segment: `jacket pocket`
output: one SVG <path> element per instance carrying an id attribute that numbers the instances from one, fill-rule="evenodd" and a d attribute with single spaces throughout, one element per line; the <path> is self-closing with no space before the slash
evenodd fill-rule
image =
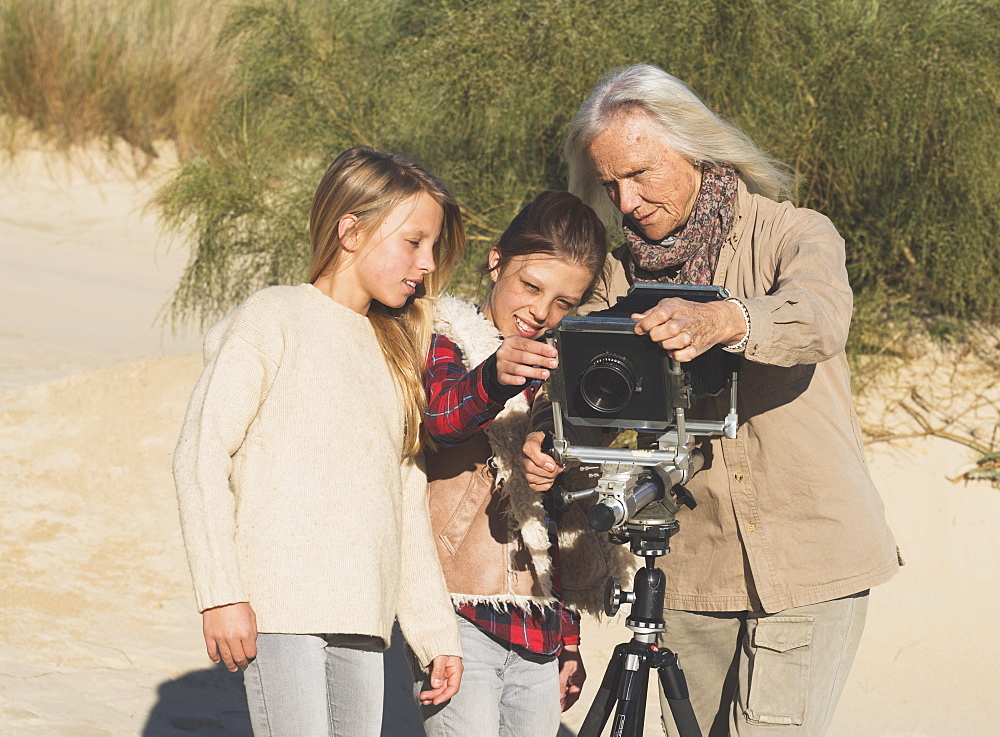
<path id="1" fill-rule="evenodd" d="M 744 715 L 749 723 L 767 725 L 802 725 L 804 721 L 808 694 L 813 618 L 804 616 L 777 616 L 758 620 L 753 635 L 749 680 L 749 692 Z"/>
<path id="2" fill-rule="evenodd" d="M 476 519 L 490 499 L 493 486 L 493 475 L 489 467 L 485 465 L 469 475 L 469 484 L 442 528 L 438 536 L 445 549 L 452 555 L 456 555 Z"/>

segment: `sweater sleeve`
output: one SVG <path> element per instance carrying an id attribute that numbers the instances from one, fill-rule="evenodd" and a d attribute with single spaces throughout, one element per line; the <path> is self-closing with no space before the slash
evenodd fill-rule
<path id="1" fill-rule="evenodd" d="M 438 655 L 462 655 L 456 617 L 433 541 L 428 504 L 426 475 L 421 463 L 405 462 L 402 469 L 403 509 L 400 576 L 397 609 L 397 616 L 402 634 L 424 668 Z"/>
<path id="2" fill-rule="evenodd" d="M 259 330 L 239 331 L 239 321 L 230 318 L 213 328 L 206 339 L 205 366 L 193 392 L 173 459 L 173 468 L 182 532 L 190 567 L 199 611 L 219 606 L 249 600 L 240 575 L 235 542 L 236 524 L 236 500 L 230 484 L 234 455 L 239 450 L 277 369 L 277 363 L 259 344 Z"/>

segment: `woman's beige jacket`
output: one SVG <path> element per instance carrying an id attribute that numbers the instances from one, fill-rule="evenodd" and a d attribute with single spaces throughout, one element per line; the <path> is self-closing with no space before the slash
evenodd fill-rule
<path id="1" fill-rule="evenodd" d="M 843 597 L 885 582 L 897 572 L 899 564 L 895 542 L 885 520 L 882 502 L 869 476 L 858 419 L 853 408 L 845 348 L 852 312 L 852 296 L 845 265 L 845 243 L 827 217 L 818 213 L 748 193 L 740 181 L 733 228 L 723 245 L 713 283 L 726 288 L 748 308 L 751 321 L 749 341 L 741 361 L 738 438 L 705 440 L 706 466 L 687 486 L 697 502 L 696 508 L 679 512 L 680 532 L 671 539 L 672 552 L 660 560 L 667 575 L 666 607 L 694 611 L 777 611 Z M 606 308 L 630 288 L 623 263 L 629 252 L 623 247 L 609 255 L 605 277 L 587 311 Z M 728 393 L 689 410 L 690 418 L 713 419 L 725 416 Z"/>

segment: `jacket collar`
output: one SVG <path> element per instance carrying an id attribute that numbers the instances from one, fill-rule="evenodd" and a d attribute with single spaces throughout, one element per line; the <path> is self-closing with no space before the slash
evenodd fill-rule
<path id="1" fill-rule="evenodd" d="M 724 285 L 727 269 L 749 223 L 753 220 L 756 207 L 756 200 L 749 193 L 742 179 L 738 179 L 733 222 L 730 232 L 727 236 L 721 249 L 712 282 L 716 286 Z"/>

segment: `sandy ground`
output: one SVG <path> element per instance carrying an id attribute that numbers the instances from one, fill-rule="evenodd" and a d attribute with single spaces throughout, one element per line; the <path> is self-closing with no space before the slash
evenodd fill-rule
<path id="1" fill-rule="evenodd" d="M 0 650 L 0 734 L 13 736 L 144 737 L 250 735 L 239 678 L 215 667 L 205 658 L 177 521 L 169 459 L 189 393 L 199 371 L 198 337 L 166 335 L 154 321 L 184 263 L 183 249 L 158 246 L 155 221 L 140 211 L 152 188 L 90 158 L 87 171 L 30 154 L 0 176 Z M 984 483 L 953 484 L 948 480 L 970 466 L 972 451 L 950 440 L 921 438 L 870 447 L 871 467 L 908 566 L 891 583 L 874 590 L 865 638 L 831 731 L 833 737 L 983 736 L 1000 734 L 990 707 L 998 685 L 1000 565 L 994 522 L 1000 517 L 1000 491 Z M 631 635 L 619 620 L 602 625 L 589 621 L 584 624 L 584 655 L 591 675 L 582 703 L 566 714 L 564 735 L 576 734 L 614 645 Z M 398 646 L 388 654 L 384 735 L 421 735 Z M 882 389 L 882 400 L 904 397 L 910 383 L 954 387 L 959 381 L 931 364 L 924 374 L 905 374 Z M 962 432 L 991 430 L 996 424 L 996 403 L 975 408 L 968 393 Z M 866 409 L 896 430 L 908 420 L 883 400 Z M 972 357 L 965 362 L 980 387 L 991 377 Z M 660 734 L 654 700 L 647 711 L 647 735 Z"/>
<path id="2" fill-rule="evenodd" d="M 160 328 L 158 319 L 186 262 L 187 251 L 171 239 L 159 238 L 155 216 L 143 211 L 159 180 L 155 172 L 138 182 L 126 174 L 127 161 L 115 167 L 98 154 L 78 153 L 71 161 L 30 150 L 0 166 L 0 389 L 59 377 L 82 370 L 124 362 L 189 353 L 200 349 L 200 337 L 193 334 L 176 336 Z"/>

